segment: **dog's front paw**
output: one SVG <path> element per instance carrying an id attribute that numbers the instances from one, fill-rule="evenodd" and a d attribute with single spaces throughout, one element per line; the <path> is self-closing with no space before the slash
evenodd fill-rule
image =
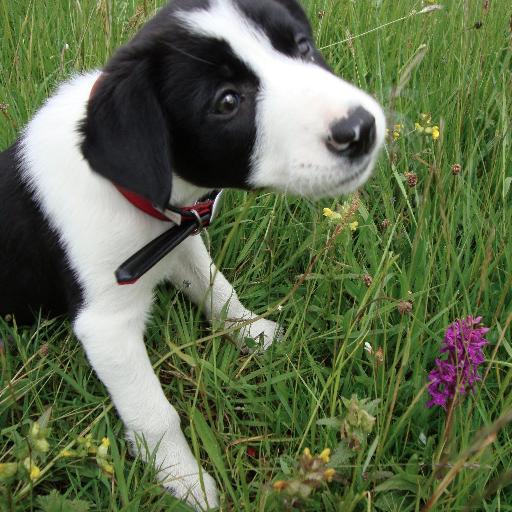
<path id="1" fill-rule="evenodd" d="M 283 328 L 278 324 L 270 320 L 260 319 L 245 326 L 237 333 L 237 337 L 240 343 L 247 349 L 259 349 L 266 350 L 271 346 L 273 342 L 277 342 L 282 339 L 284 332 Z"/>
<path id="2" fill-rule="evenodd" d="M 219 505 L 217 486 L 213 478 L 199 466 L 185 439 L 179 425 L 179 419 L 171 418 L 168 422 L 168 428 L 161 434 L 161 430 L 156 428 L 154 432 L 147 432 L 144 436 L 137 435 L 132 431 L 127 431 L 127 437 L 130 444 L 131 451 L 136 453 L 144 460 L 153 462 L 157 472 L 158 481 L 175 497 L 186 502 L 198 512 L 202 512 L 216 509 Z"/>
<path id="3" fill-rule="evenodd" d="M 204 471 L 199 475 L 198 470 L 198 466 L 194 464 L 190 465 L 188 464 L 178 463 L 175 466 L 161 469 L 158 474 L 159 479 L 163 486 L 177 498 L 186 502 L 197 511 L 206 511 L 215 509 L 219 506 L 218 493 L 215 481 L 209 474 Z"/>

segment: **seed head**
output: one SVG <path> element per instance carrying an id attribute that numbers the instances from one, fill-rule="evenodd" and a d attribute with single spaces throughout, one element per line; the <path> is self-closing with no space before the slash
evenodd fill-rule
<path id="1" fill-rule="evenodd" d="M 367 274 L 366 273 L 363 277 L 363 281 L 366 286 L 369 287 L 370 287 L 373 281 L 373 279 L 371 275 Z"/>
<path id="2" fill-rule="evenodd" d="M 460 164 L 453 164 L 451 168 L 452 174 L 455 176 L 459 175 L 461 172 L 462 168 Z"/>
<path id="3" fill-rule="evenodd" d="M 397 307 L 398 310 L 401 315 L 409 315 L 412 313 L 413 307 L 412 303 L 409 301 L 400 301 Z"/>
<path id="4" fill-rule="evenodd" d="M 416 186 L 418 182 L 418 177 L 415 173 L 411 172 L 406 172 L 405 175 L 408 185 L 412 188 Z"/>

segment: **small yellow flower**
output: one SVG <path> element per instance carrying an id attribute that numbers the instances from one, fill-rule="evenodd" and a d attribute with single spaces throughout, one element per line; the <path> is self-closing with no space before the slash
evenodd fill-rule
<path id="1" fill-rule="evenodd" d="M 356 231 L 359 225 L 358 221 L 355 221 L 349 224 L 350 231 Z"/>
<path id="2" fill-rule="evenodd" d="M 323 210 L 323 214 L 326 218 L 331 219 L 340 219 L 341 217 L 340 213 L 334 211 L 329 208 L 324 208 Z"/>
<path id="3" fill-rule="evenodd" d="M 399 139 L 401 134 L 402 126 L 401 124 L 395 124 L 393 128 L 392 137 L 393 135 L 393 140 L 395 141 Z"/>
<path id="4" fill-rule="evenodd" d="M 29 474 L 29 478 L 33 481 L 37 480 L 39 478 L 41 471 L 39 467 L 33 463 L 33 462 L 30 457 L 27 457 L 23 462 L 23 464 L 25 468 L 28 472 Z"/>
<path id="5" fill-rule="evenodd" d="M 440 130 L 438 126 L 436 125 L 432 127 L 432 133 L 431 133 L 433 141 L 434 140 L 438 140 L 440 135 Z"/>
<path id="6" fill-rule="evenodd" d="M 330 458 L 331 451 L 329 448 L 325 448 L 320 454 L 319 457 L 323 462 L 327 464 L 329 462 Z"/>
<path id="7" fill-rule="evenodd" d="M 336 471 L 332 468 L 328 468 L 330 469 L 325 470 L 323 475 L 325 480 L 330 483 L 331 482 L 332 482 L 334 475 L 335 477 Z"/>
<path id="8" fill-rule="evenodd" d="M 418 131 L 419 133 L 423 133 L 425 129 L 417 122 L 415 124 L 415 131 Z"/>
<path id="9" fill-rule="evenodd" d="M 96 455 L 98 460 L 99 459 L 106 459 L 110 443 L 108 438 L 103 438 L 100 445 L 97 448 Z"/>
<path id="10" fill-rule="evenodd" d="M 278 492 L 279 492 L 283 490 L 287 487 L 287 483 L 286 482 L 282 480 L 277 480 L 273 485 L 273 489 Z"/>
<path id="11" fill-rule="evenodd" d="M 310 450 L 309 448 L 305 448 L 303 452 L 303 454 L 306 458 L 306 459 L 310 460 L 312 459 L 312 455 Z"/>
<path id="12" fill-rule="evenodd" d="M 75 452 L 74 452 L 70 450 L 63 450 L 59 453 L 60 457 L 71 457 L 75 456 Z"/>
<path id="13" fill-rule="evenodd" d="M 32 481 L 35 481 L 40 477 L 41 471 L 39 467 L 35 465 L 32 465 L 31 467 L 29 476 Z"/>

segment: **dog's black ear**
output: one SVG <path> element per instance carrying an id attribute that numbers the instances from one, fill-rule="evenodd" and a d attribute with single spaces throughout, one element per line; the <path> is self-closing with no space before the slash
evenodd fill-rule
<path id="1" fill-rule="evenodd" d="M 149 65 L 142 61 L 125 72 L 107 69 L 100 77 L 94 86 L 87 106 L 87 115 L 82 124 L 81 129 L 83 140 L 81 147 L 83 155 L 94 171 L 116 184 L 148 200 L 156 207 L 163 209 L 169 201 L 172 189 L 171 146 L 169 127 L 155 90 L 151 82 Z"/>

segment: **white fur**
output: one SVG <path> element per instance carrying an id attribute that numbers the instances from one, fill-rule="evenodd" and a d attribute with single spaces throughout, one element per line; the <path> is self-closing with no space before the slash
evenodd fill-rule
<path id="1" fill-rule="evenodd" d="M 275 50 L 266 35 L 254 24 L 242 15 L 230 0 L 211 0 L 211 7 L 207 10 L 202 9 L 182 13 L 180 17 L 185 26 L 194 34 L 227 40 L 235 53 L 260 79 L 260 91 L 257 110 L 257 141 L 252 155 L 253 169 L 248 181 L 255 187 L 267 187 L 283 192 L 314 197 L 337 196 L 354 190 L 369 178 L 385 135 L 385 116 L 379 104 L 370 96 L 354 86 L 342 80 L 314 63 L 289 57 Z M 375 147 L 362 163 L 356 165 L 347 158 L 341 158 L 327 150 L 325 143 L 331 124 L 347 116 L 348 112 L 361 106 L 375 117 L 377 137 Z"/>
<path id="2" fill-rule="evenodd" d="M 213 321 L 221 320 L 227 310 L 227 325 L 236 325 L 237 321 L 251 319 L 256 316 L 241 304 L 232 286 L 214 266 L 201 237 L 191 237 L 161 261 L 134 285 L 117 286 L 113 271 L 134 252 L 169 228 L 169 224 L 150 217 L 131 205 L 110 182 L 92 171 L 80 153 L 77 126 L 85 115 L 88 98 L 99 72 L 76 77 L 62 86 L 29 123 L 22 140 L 24 179 L 29 183 L 46 216 L 60 237 L 70 265 L 83 289 L 84 302 L 74 322 L 74 328 L 96 373 L 107 387 L 132 443 L 140 436 L 150 452 L 156 452 L 155 459 L 161 481 L 197 509 L 218 506 L 217 490 L 213 479 L 199 467 L 182 433 L 178 415 L 165 396 L 152 368 L 143 343 L 143 334 L 153 299 L 153 289 L 162 279 L 168 279 L 180 288 L 185 281 L 191 284 L 183 289 L 194 302 L 204 305 L 207 316 Z M 300 194 L 319 195 L 336 195 L 353 189 L 368 177 L 376 155 L 376 150 L 361 167 L 354 167 L 329 153 L 325 146 L 325 137 L 332 122 L 346 115 L 349 109 L 362 105 L 374 115 L 377 121 L 378 145 L 383 141 L 384 121 L 381 109 L 368 95 L 312 64 L 287 58 L 274 50 L 265 35 L 239 14 L 229 0 L 214 0 L 210 11 L 187 12 L 182 21 L 195 33 L 227 39 L 238 56 L 250 66 L 261 80 L 262 88 L 258 103 L 257 142 L 252 158 L 254 169 L 250 179 L 252 184 Z M 207 191 L 194 186 L 174 176 L 171 202 L 176 205 L 191 204 Z M 240 336 L 261 337 L 265 348 L 280 334 L 278 326 L 272 321 L 259 320 L 244 329 Z M 142 449 L 140 454 L 147 459 L 149 454 Z"/>

